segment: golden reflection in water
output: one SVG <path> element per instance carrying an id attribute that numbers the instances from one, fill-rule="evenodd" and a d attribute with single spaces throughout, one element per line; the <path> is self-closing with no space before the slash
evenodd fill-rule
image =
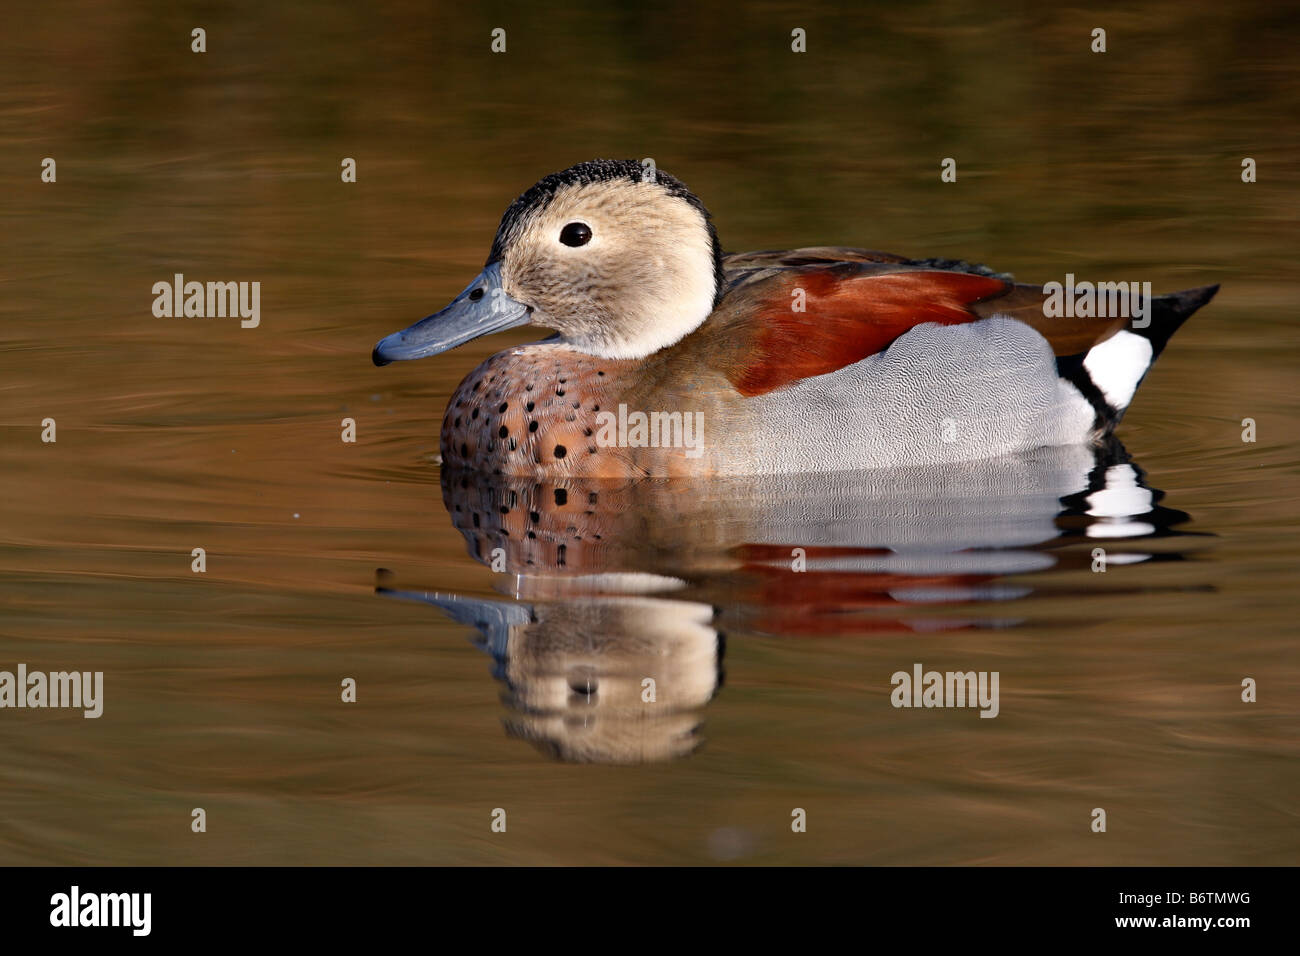
<path id="1" fill-rule="evenodd" d="M 1205 539 L 1174 530 L 1188 516 L 1163 506 L 1121 444 L 1098 449 L 1056 448 L 960 465 L 807 476 L 771 476 L 715 481 L 511 479 L 443 469 L 444 501 L 471 554 L 510 584 L 513 601 L 394 589 L 386 573 L 379 592 L 429 604 L 475 630 L 474 643 L 495 660 L 494 676 L 506 685 L 507 730 L 562 761 L 625 764 L 671 760 L 694 752 L 703 707 L 722 685 L 725 628 L 783 636 L 858 636 L 1014 626 L 1020 622 L 1003 605 L 1035 594 L 1029 577 L 1056 568 L 1083 570 L 1178 559 Z"/>
<path id="2" fill-rule="evenodd" d="M 839 12 L 777 2 L 743 13 L 697 4 L 592 3 L 512 10 L 509 55 L 490 60 L 486 42 L 499 10 L 435 5 L 117 6 L 83 2 L 15 11 L 0 39 L 0 179 L 4 293 L 0 298 L 0 499 L 8 503 L 0 546 L 0 664 L 104 671 L 105 717 L 29 712 L 0 714 L 0 863 L 1119 863 L 1288 863 L 1296 858 L 1295 632 L 1297 365 L 1295 232 L 1299 23 L 1271 3 L 970 11 L 947 1 Z M 969 545 L 945 551 L 907 537 L 944 496 L 840 517 L 812 511 L 766 527 L 735 489 L 649 499 L 624 491 L 617 533 L 568 551 L 568 575 L 637 573 L 686 585 L 630 594 L 554 581 L 554 542 L 512 552 L 512 593 L 493 593 L 501 577 L 466 554 L 460 518 L 440 505 L 436 431 L 449 393 L 477 362 L 527 333 L 474 343 L 436 361 L 376 370 L 367 357 L 376 339 L 441 305 L 481 267 L 501 210 L 539 175 L 594 156 L 651 156 L 704 198 L 728 250 L 838 243 L 979 260 L 1033 282 L 1076 276 L 1151 280 L 1157 292 L 1221 281 L 1220 297 L 1183 329 L 1143 387 L 1120 436 L 1172 508 L 1191 516 L 1119 547 L 1153 557 L 1093 574 L 1087 509 L 1058 486 L 942 524 Z M 888 675 L 915 662 L 1002 671 L 1001 716 L 892 710 Z M 424 604 L 375 597 L 378 567 L 401 589 L 543 609 L 503 671 L 464 639 L 480 631 Z M 150 286 L 174 275 L 262 282 L 262 324 L 153 318 Z M 646 654 L 620 637 L 650 622 L 674 654 L 662 700 L 676 709 L 650 737 L 633 720 Z M 567 613 L 605 615 L 585 646 L 544 630 Z M 494 806 L 511 809 L 510 841 L 494 840 L 487 822 Z M 1085 42 L 1102 16 L 1114 51 L 1098 58 Z M 1107 806 L 1112 831 L 1100 840 L 1085 825 L 1093 806 Z M 605 663 L 619 676 L 592 695 L 575 691 Z M 773 570 L 803 541 L 812 571 Z M 208 55 L 187 52 L 196 15 L 210 32 Z M 808 30 L 809 54 L 785 54 L 794 22 Z M 192 807 L 208 809 L 211 840 L 189 833 Z M 546 760 L 501 731 L 506 728 L 569 760 Z M 789 810 L 808 808 L 810 831 L 792 839 Z M 342 710 L 337 686 L 356 677 L 359 703 Z M 672 602 L 678 614 L 639 615 L 637 602 Z M 959 158 L 958 184 L 938 182 L 944 156 Z M 1240 704 L 1242 677 L 1259 679 L 1259 703 Z M 987 526 L 1015 533 L 987 548 L 975 545 Z M 358 444 L 338 441 L 343 416 L 357 418 Z M 339 184 L 339 162 L 357 158 L 358 183 Z M 44 156 L 58 158 L 58 184 L 39 181 Z M 57 445 L 38 441 L 43 418 L 58 420 Z M 1240 182 L 1244 156 L 1258 160 L 1259 182 Z M 209 552 L 206 575 L 189 571 L 195 546 Z M 630 751 L 640 764 L 583 762 Z M 1245 417 L 1258 422 L 1259 442 L 1240 441 Z M 824 499 L 854 502 L 851 484 Z"/>

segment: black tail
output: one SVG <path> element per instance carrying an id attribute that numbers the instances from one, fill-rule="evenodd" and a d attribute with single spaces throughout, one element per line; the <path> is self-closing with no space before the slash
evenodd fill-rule
<path id="1" fill-rule="evenodd" d="M 1215 284 L 1153 297 L 1151 321 L 1145 328 L 1135 328 L 1131 330 L 1149 340 L 1153 348 L 1152 363 L 1159 356 L 1170 338 L 1192 314 L 1212 299 L 1219 289 L 1219 285 Z"/>

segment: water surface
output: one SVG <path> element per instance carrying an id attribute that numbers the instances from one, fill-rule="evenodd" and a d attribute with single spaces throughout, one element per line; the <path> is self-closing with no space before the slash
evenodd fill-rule
<path id="1" fill-rule="evenodd" d="M 943 2 L 838 14 L 771 2 L 737 14 L 688 4 L 466 9 L 143 5 L 131 11 L 86 3 L 16 12 L 0 44 L 2 496 L 0 666 L 104 671 L 105 714 L 0 710 L 0 863 L 934 863 L 1241 864 L 1294 862 L 1297 853 L 1296 426 L 1297 47 L 1300 25 L 1271 5 L 1170 4 L 971 14 Z M 437 423 L 460 376 L 523 333 L 477 342 L 437 360 L 373 369 L 372 343 L 446 302 L 480 268 L 504 205 L 542 174 L 594 156 L 650 156 L 704 197 L 728 250 L 836 243 L 981 260 L 1029 282 L 1078 277 L 1150 280 L 1158 292 L 1221 281 L 1220 296 L 1177 335 L 1104 456 L 1062 449 L 956 469 L 827 479 L 580 487 L 464 481 L 437 465 Z M 890 707 L 890 676 L 914 665 L 1001 673 L 1000 715 Z M 153 317 L 151 286 L 179 272 L 194 279 L 261 281 L 262 323 Z M 639 701 L 648 672 L 661 677 L 653 717 Z M 1089 32 L 1107 26 L 1111 53 L 1088 53 Z M 508 28 L 508 53 L 487 52 L 492 27 Z M 809 53 L 788 53 L 792 27 L 808 30 Z M 188 52 L 194 25 L 208 29 L 208 54 Z M 958 158 L 958 183 L 939 183 L 939 161 Z M 342 157 L 358 159 L 358 183 L 339 182 Z M 43 157 L 58 159 L 58 183 L 39 182 Z M 1089 832 L 1092 808 L 1107 809 L 1108 833 Z M 1258 703 L 1241 703 L 1242 678 L 1258 680 Z M 208 833 L 190 832 L 192 808 L 208 811 Z M 358 703 L 340 702 L 342 678 L 357 680 Z M 1245 156 L 1258 160 L 1259 182 L 1240 182 Z M 507 834 L 489 832 L 496 807 L 508 811 Z M 790 832 L 794 807 L 808 811 L 807 833 Z M 357 421 L 357 443 L 339 440 L 344 417 Z M 44 418 L 57 420 L 57 443 L 40 441 Z M 206 548 L 207 572 L 191 572 L 193 548 Z M 538 538 L 516 533 L 535 510 Z M 1098 542 L 1114 561 L 1094 572 Z"/>

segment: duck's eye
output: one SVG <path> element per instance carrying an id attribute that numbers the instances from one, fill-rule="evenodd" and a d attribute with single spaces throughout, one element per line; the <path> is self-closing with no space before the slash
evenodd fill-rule
<path id="1" fill-rule="evenodd" d="M 589 226 L 581 222 L 572 222 L 564 226 L 560 234 L 560 241 L 567 246 L 578 247 L 587 244 L 592 237 L 592 232 Z"/>

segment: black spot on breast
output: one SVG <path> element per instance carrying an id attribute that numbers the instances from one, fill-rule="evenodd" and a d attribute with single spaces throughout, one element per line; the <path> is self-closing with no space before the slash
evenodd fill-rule
<path id="1" fill-rule="evenodd" d="M 554 451 L 555 458 L 562 459 L 566 457 L 567 453 L 566 447 L 562 445 L 556 445 Z"/>
<path id="2" fill-rule="evenodd" d="M 503 439 L 509 437 L 509 431 L 507 427 L 503 425 L 499 428 L 498 433 L 499 437 Z"/>
<path id="3" fill-rule="evenodd" d="M 567 502 L 567 490 L 562 488 L 557 488 L 554 492 L 554 499 L 557 506 L 564 506 Z"/>

